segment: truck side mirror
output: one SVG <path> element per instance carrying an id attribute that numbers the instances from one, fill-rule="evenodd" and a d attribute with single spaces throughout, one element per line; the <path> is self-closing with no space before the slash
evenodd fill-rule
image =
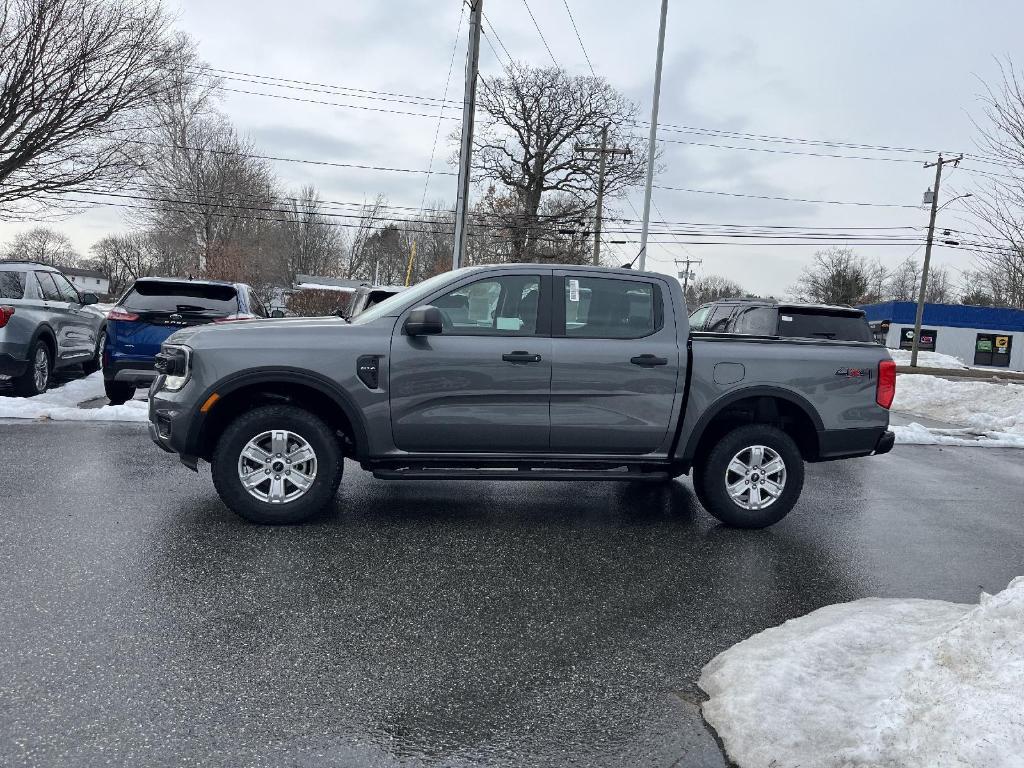
<path id="1" fill-rule="evenodd" d="M 283 318 L 286 316 L 283 310 L 279 308 L 271 310 L 270 317 L 276 319 Z"/>
<path id="2" fill-rule="evenodd" d="M 85 293 L 81 295 L 81 306 L 92 305 L 98 303 L 99 299 L 95 293 Z"/>
<path id="3" fill-rule="evenodd" d="M 403 326 L 406 334 L 410 336 L 427 335 L 435 335 L 443 333 L 443 324 L 441 311 L 435 306 L 426 305 L 412 309 L 407 317 Z"/>

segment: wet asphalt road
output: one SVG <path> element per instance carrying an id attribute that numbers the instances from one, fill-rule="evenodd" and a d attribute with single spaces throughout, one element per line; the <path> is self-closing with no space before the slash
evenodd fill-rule
<path id="1" fill-rule="evenodd" d="M 0 765 L 339 766 L 588 765 L 723 766 L 721 752 L 699 716 L 698 672 L 714 655 L 752 634 L 830 603 L 874 595 L 974 601 L 980 589 L 996 591 L 1024 570 L 1024 453 L 1006 450 L 899 447 L 889 456 L 810 467 L 803 501 L 782 524 L 763 532 L 722 529 L 697 506 L 687 481 L 661 485 L 614 483 L 391 483 L 374 480 L 350 463 L 334 512 L 317 523 L 296 528 L 262 528 L 243 523 L 220 505 L 206 471 L 197 477 L 151 446 L 142 427 L 130 425 L 0 422 Z"/>

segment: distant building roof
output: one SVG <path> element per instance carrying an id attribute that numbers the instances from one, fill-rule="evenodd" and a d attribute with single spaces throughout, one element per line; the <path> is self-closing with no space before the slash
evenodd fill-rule
<path id="1" fill-rule="evenodd" d="M 923 325 L 934 327 L 948 327 L 975 328 L 985 330 L 1024 331 L 1024 310 L 1018 309 L 974 306 L 954 304 L 926 303 L 924 306 Z M 889 320 L 894 323 L 905 325 L 914 325 L 917 303 L 908 301 L 893 301 L 862 306 L 869 321 Z"/>
<path id="2" fill-rule="evenodd" d="M 82 277 L 103 279 L 107 279 L 105 274 L 101 271 L 95 270 L 75 268 L 65 268 L 61 270 L 65 275 L 69 275 Z"/>

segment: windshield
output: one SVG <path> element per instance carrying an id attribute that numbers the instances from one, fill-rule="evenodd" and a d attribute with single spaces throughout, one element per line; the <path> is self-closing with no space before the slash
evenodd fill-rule
<path id="1" fill-rule="evenodd" d="M 363 324 L 372 322 L 382 317 L 396 314 L 407 306 L 416 306 L 420 300 L 431 294 L 454 279 L 461 273 L 466 272 L 469 268 L 446 272 L 428 279 L 388 298 L 381 302 L 361 312 L 350 321 L 354 324 Z"/>

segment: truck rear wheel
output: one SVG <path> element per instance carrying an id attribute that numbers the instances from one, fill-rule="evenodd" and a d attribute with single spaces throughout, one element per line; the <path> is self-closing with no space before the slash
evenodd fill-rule
<path id="1" fill-rule="evenodd" d="M 212 457 L 212 477 L 219 496 L 230 509 L 250 521 L 263 524 L 293 524 L 307 521 L 327 507 L 333 499 L 342 476 L 343 458 L 339 444 L 331 428 L 322 420 L 308 411 L 289 405 L 272 405 L 258 408 L 243 414 L 230 423 L 220 437 Z"/>
<path id="2" fill-rule="evenodd" d="M 712 449 L 695 471 L 694 482 L 699 500 L 713 516 L 727 525 L 743 528 L 763 528 L 778 522 L 793 508 L 801 493 L 804 477 L 804 464 L 799 449 L 791 437 L 781 430 L 768 425 L 754 424 L 740 427 L 726 434 Z"/>

